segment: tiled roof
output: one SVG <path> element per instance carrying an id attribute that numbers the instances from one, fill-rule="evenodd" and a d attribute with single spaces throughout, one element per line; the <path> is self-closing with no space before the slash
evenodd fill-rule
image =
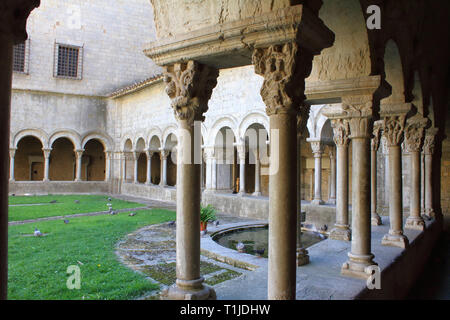
<path id="1" fill-rule="evenodd" d="M 158 74 L 156 75 L 139 82 L 137 82 L 133 84 L 126 87 L 123 87 L 115 91 L 108 95 L 108 97 L 113 98 L 117 98 L 122 96 L 142 89 L 151 85 L 159 82 L 163 80 L 163 76 L 162 74 Z"/>

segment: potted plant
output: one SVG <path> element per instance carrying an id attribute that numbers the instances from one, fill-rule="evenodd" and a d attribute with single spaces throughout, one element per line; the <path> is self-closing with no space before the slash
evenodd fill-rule
<path id="1" fill-rule="evenodd" d="M 216 220 L 216 211 L 214 207 L 210 204 L 205 207 L 201 204 L 200 217 L 200 230 L 202 234 L 202 235 L 206 233 L 207 226 L 207 222 Z"/>

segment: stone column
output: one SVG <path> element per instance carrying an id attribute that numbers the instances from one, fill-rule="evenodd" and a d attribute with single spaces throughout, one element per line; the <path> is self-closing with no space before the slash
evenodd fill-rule
<path id="1" fill-rule="evenodd" d="M 389 175 L 390 179 L 389 214 L 390 228 L 389 233 L 384 236 L 382 240 L 383 245 L 395 246 L 405 248 L 409 245 L 409 239 L 403 233 L 403 205 L 402 192 L 401 145 L 403 137 L 406 115 L 411 108 L 410 104 L 398 104 L 396 105 L 382 105 L 380 115 L 384 118 L 383 129 L 383 135 L 386 139 L 388 145 L 389 155 Z"/>
<path id="2" fill-rule="evenodd" d="M 363 278 L 367 278 L 366 267 L 377 264 L 373 260 L 374 256 L 371 252 L 371 227 L 370 204 L 370 164 L 370 142 L 372 131 L 372 95 L 357 95 L 355 96 L 346 96 L 342 97 L 342 108 L 348 119 L 350 130 L 350 137 L 352 145 L 352 218 L 351 252 L 348 253 L 349 260 L 342 265 L 341 273 L 344 275 Z"/>
<path id="3" fill-rule="evenodd" d="M 390 188 L 389 181 L 389 149 L 387 143 L 387 141 L 382 135 L 380 141 L 381 144 L 383 157 L 384 157 L 384 200 L 383 211 L 385 215 L 389 215 L 389 192 Z"/>
<path id="4" fill-rule="evenodd" d="M 260 161 L 258 149 L 257 148 L 254 152 L 255 158 L 255 190 L 253 194 L 253 196 L 261 196 L 260 173 L 261 175 L 260 165 Z"/>
<path id="5" fill-rule="evenodd" d="M 371 140 L 371 222 L 373 226 L 377 226 L 382 224 L 381 218 L 377 212 L 377 152 L 379 147 L 380 141 L 380 136 L 382 125 L 382 121 L 376 121 L 374 124 L 373 134 L 374 136 Z"/>
<path id="6" fill-rule="evenodd" d="M 301 226 L 302 222 L 301 195 L 301 143 L 302 137 L 305 131 L 306 125 L 307 120 L 309 116 L 308 111 L 309 107 L 303 107 L 297 117 L 297 176 L 297 205 L 298 209 L 297 224 L 297 253 L 296 257 L 297 261 L 297 266 L 302 266 L 308 264 L 310 260 L 308 250 L 304 248 L 302 240 L 302 235 Z"/>
<path id="7" fill-rule="evenodd" d="M 160 154 L 161 164 L 162 162 L 161 169 L 161 173 L 160 186 L 163 186 L 161 187 L 167 186 L 167 160 L 169 153 L 169 151 L 167 150 L 161 149 Z"/>
<path id="8" fill-rule="evenodd" d="M 334 205 L 336 204 L 336 158 L 334 146 L 329 146 L 330 169 L 330 191 L 329 198 L 327 202 Z"/>
<path id="9" fill-rule="evenodd" d="M 8 181 L 10 177 L 6 163 L 8 155 L 10 139 L 11 91 L 12 76 L 13 46 L 27 39 L 26 26 L 26 21 L 31 10 L 39 5 L 39 1 L 33 0 L 25 0 L 21 1 L 11 0 L 3 0 L 1 7 L 0 34 L 0 119 L 0 153 L 4 159 L 0 168 L 0 300 L 7 300 L 8 260 Z"/>
<path id="10" fill-rule="evenodd" d="M 348 150 L 350 129 L 348 119 L 332 119 L 331 124 L 333 131 L 333 139 L 336 145 L 337 151 L 337 190 L 336 213 L 336 223 L 330 233 L 330 238 L 336 240 L 351 241 L 351 232 L 349 222 L 348 205 L 349 207 L 348 194 Z"/>
<path id="11" fill-rule="evenodd" d="M 239 193 L 240 195 L 244 195 L 246 193 L 245 188 L 245 155 L 246 157 L 245 148 L 245 143 L 243 140 L 242 144 L 237 146 L 239 161 L 240 166 L 239 185 Z"/>
<path id="12" fill-rule="evenodd" d="M 217 160 L 215 156 L 213 155 L 211 159 L 211 190 L 216 191 L 217 189 Z"/>
<path id="13" fill-rule="evenodd" d="M 201 127 L 200 123 L 204 120 L 203 113 L 207 111 L 207 103 L 217 82 L 218 70 L 212 68 L 193 61 L 184 62 L 164 67 L 164 81 L 166 85 L 166 92 L 171 99 L 171 105 L 174 110 L 179 127 L 177 178 L 176 247 L 176 284 L 165 291 L 161 293 L 161 297 L 167 299 L 191 299 L 196 300 L 216 298 L 215 291 L 211 288 L 203 284 L 204 279 L 200 274 L 200 223 L 201 175 L 200 171 L 201 163 Z"/>
<path id="14" fill-rule="evenodd" d="M 44 176 L 43 181 L 49 181 L 49 172 L 50 158 L 51 148 L 43 148 L 44 160 Z"/>
<path id="15" fill-rule="evenodd" d="M 140 154 L 140 152 L 136 151 L 133 152 L 134 166 L 134 183 L 138 183 L 138 162 Z"/>
<path id="16" fill-rule="evenodd" d="M 297 116 L 304 99 L 304 79 L 309 73 L 313 57 L 303 48 L 299 48 L 298 43 L 287 43 L 285 44 L 255 49 L 252 58 L 256 73 L 265 77 L 260 93 L 266 106 L 266 112 L 270 120 L 270 153 L 269 206 L 269 237 L 268 286 L 268 299 L 296 299 L 296 277 L 297 217 L 298 213 L 297 194 L 297 128 Z"/>
<path id="17" fill-rule="evenodd" d="M 314 184 L 314 198 L 311 203 L 314 205 L 319 205 L 324 204 L 321 193 L 322 185 L 322 162 L 323 146 L 320 141 L 315 141 L 307 140 L 310 142 L 315 161 L 314 176 L 315 177 Z"/>
<path id="18" fill-rule="evenodd" d="M 153 151 L 149 150 L 146 151 L 147 159 L 147 169 L 146 184 L 148 185 L 152 185 L 151 178 L 151 163 L 152 157 L 154 153 Z"/>
<path id="19" fill-rule="evenodd" d="M 111 172 L 112 164 L 111 166 L 112 158 L 112 152 L 110 151 L 105 151 L 105 181 L 110 181 L 111 177 Z"/>
<path id="20" fill-rule="evenodd" d="M 214 147 L 205 147 L 204 150 L 206 166 L 206 191 L 211 191 L 212 189 L 212 160 L 214 156 Z"/>
<path id="21" fill-rule="evenodd" d="M 17 149 L 15 148 L 11 148 L 9 149 L 10 157 L 10 176 L 9 181 L 13 182 L 15 181 L 14 172 L 15 158 L 15 154 Z"/>
<path id="22" fill-rule="evenodd" d="M 420 163 L 422 142 L 424 134 L 424 129 L 428 124 L 428 120 L 419 114 L 417 114 L 408 120 L 405 130 L 405 146 L 410 158 L 411 179 L 410 206 L 410 214 L 405 223 L 405 229 L 425 230 L 425 223 L 421 215 L 421 167 Z"/>
<path id="23" fill-rule="evenodd" d="M 78 149 L 80 150 L 75 150 L 76 164 L 76 174 L 75 181 L 80 182 L 78 181 L 82 181 L 81 177 L 82 173 L 81 171 L 82 167 L 82 157 L 84 150 L 85 149 Z"/>
<path id="24" fill-rule="evenodd" d="M 434 152 L 435 144 L 435 137 L 439 129 L 433 127 L 426 130 L 423 148 L 424 158 L 424 182 L 425 180 L 424 191 L 425 194 L 424 199 L 424 203 L 425 207 L 424 216 L 428 219 L 436 217 L 433 204 L 433 164 L 432 157 Z"/>

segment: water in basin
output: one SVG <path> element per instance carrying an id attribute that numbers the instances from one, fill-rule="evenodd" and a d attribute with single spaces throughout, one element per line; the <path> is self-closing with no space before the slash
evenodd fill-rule
<path id="1" fill-rule="evenodd" d="M 217 243 L 225 247 L 236 250 L 236 245 L 241 241 L 245 246 L 245 253 L 256 255 L 261 255 L 256 253 L 258 250 L 260 254 L 263 248 L 264 250 L 263 257 L 268 258 L 268 226 L 264 227 L 252 227 L 232 230 L 217 234 L 213 238 Z M 306 248 L 326 238 L 325 236 L 316 232 L 308 232 L 302 232 L 302 242 L 304 247 Z"/>

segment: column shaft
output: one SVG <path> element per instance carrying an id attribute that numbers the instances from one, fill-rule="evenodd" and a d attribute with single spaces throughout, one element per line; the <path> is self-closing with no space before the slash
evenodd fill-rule
<path id="1" fill-rule="evenodd" d="M 296 277 L 296 255 L 297 201 L 297 194 L 291 190 L 297 190 L 297 177 L 296 117 L 291 114 L 285 113 L 270 115 L 270 125 L 271 131 L 275 130 L 278 131 L 278 141 L 273 141 L 270 145 L 271 150 L 270 155 L 270 161 L 271 165 L 277 168 L 276 172 L 272 172 L 269 181 L 269 195 L 270 199 L 269 206 L 269 249 L 268 282 L 268 299 L 295 299 Z"/>
<path id="2" fill-rule="evenodd" d="M 49 169 L 50 155 L 51 149 L 45 149 L 43 150 L 44 154 L 44 176 L 43 181 L 49 181 Z"/>
<path id="3" fill-rule="evenodd" d="M 152 157 L 153 153 L 152 152 L 148 152 L 150 153 L 147 153 L 147 168 L 146 183 L 147 185 L 151 185 L 152 184 L 151 179 L 151 167 Z"/>
<path id="4" fill-rule="evenodd" d="M 377 150 L 372 148 L 371 153 L 371 222 L 373 226 L 381 225 L 381 219 L 377 212 Z"/>
<path id="5" fill-rule="evenodd" d="M 430 154 L 425 154 L 424 158 L 425 176 L 425 215 L 432 218 L 436 216 L 435 215 L 432 203 L 433 199 L 433 193 L 432 176 L 433 172 L 432 155 Z"/>
<path id="6" fill-rule="evenodd" d="M 261 195 L 260 176 L 261 172 L 260 167 L 260 163 L 259 154 L 257 150 L 255 153 L 255 189 L 253 195 L 255 196 L 259 196 Z"/>
<path id="7" fill-rule="evenodd" d="M 421 208 L 420 203 L 421 187 L 420 178 L 421 180 L 420 167 L 420 151 L 411 151 L 410 154 L 411 176 L 411 181 L 410 204 L 410 214 L 405 223 L 405 228 L 412 229 L 420 230 L 424 230 L 425 226 L 424 220 L 421 216 Z"/>
<path id="8" fill-rule="evenodd" d="M 328 201 L 328 203 L 332 204 L 336 204 L 336 160 L 334 156 L 334 151 L 330 152 L 330 195 Z"/>
<path id="9" fill-rule="evenodd" d="M 76 155 L 76 174 L 75 181 L 79 181 L 78 182 L 82 180 L 81 178 L 82 170 L 81 172 L 82 166 L 82 157 L 83 151 L 81 150 L 77 150 L 75 151 Z"/>

